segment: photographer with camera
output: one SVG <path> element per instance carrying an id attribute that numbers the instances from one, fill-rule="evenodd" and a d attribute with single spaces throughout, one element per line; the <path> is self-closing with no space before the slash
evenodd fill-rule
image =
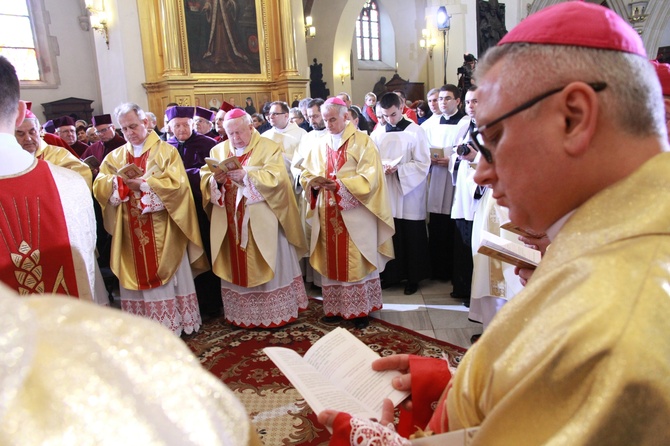
<path id="1" fill-rule="evenodd" d="M 454 294 L 464 299 L 468 306 L 470 298 L 473 267 L 473 258 L 471 244 L 474 215 L 481 193 L 479 187 L 474 181 L 474 175 L 475 169 L 469 164 L 476 162 L 480 156 L 474 145 L 470 143 L 470 133 L 475 127 L 475 118 L 477 102 L 476 91 L 477 86 L 472 86 L 465 94 L 465 111 L 470 119 L 469 126 L 459 145 L 455 147 L 451 163 L 453 167 L 452 176 L 454 188 L 454 198 L 451 211 L 451 217 L 456 228 L 454 233 L 453 268 L 453 274 L 452 281 Z"/>

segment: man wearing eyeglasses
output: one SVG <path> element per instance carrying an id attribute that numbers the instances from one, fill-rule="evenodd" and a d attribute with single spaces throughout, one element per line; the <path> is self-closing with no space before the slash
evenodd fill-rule
<path id="1" fill-rule="evenodd" d="M 512 223 L 547 234 L 553 242 L 524 290 L 502 308 L 477 343 L 464 356 L 446 391 L 433 380 L 412 398 L 414 413 L 432 388 L 440 401 L 426 429 L 435 432 L 473 428 L 472 444 L 555 445 L 637 445 L 670 444 L 670 360 L 670 288 L 670 201 L 664 199 L 670 192 L 670 153 L 661 88 L 638 32 L 612 10 L 587 2 L 564 2 L 530 15 L 484 54 L 475 74 L 480 99 L 477 111 L 478 130 L 472 135 L 483 158 L 478 164 L 475 181 L 490 186 L 499 204 L 508 207 Z M 412 374 L 396 380 L 396 388 L 417 389 L 421 373 L 407 356 L 391 356 L 372 364 L 376 370 L 395 368 Z M 361 432 L 360 422 L 329 412 L 320 414 L 322 422 L 346 423 Z M 380 425 L 393 418 L 388 406 Z"/>
<path id="2" fill-rule="evenodd" d="M 278 143 L 282 146 L 286 165 L 290 174 L 291 172 L 290 168 L 291 162 L 303 136 L 307 134 L 305 130 L 301 128 L 295 123 L 290 121 L 289 108 L 285 102 L 281 101 L 276 101 L 271 104 L 268 115 L 271 128 L 260 135 Z"/>
<path id="3" fill-rule="evenodd" d="M 100 164 L 108 154 L 115 149 L 126 143 L 125 139 L 116 133 L 114 124 L 112 122 L 112 118 L 110 114 L 94 115 L 92 119 L 92 124 L 99 139 L 98 141 L 90 145 L 82 155 L 82 159 L 86 159 L 91 156 L 95 156 Z M 94 179 L 98 172 L 98 167 L 92 168 Z"/>
<path id="4" fill-rule="evenodd" d="M 74 119 L 69 116 L 63 116 L 53 120 L 53 123 L 55 127 L 56 134 L 73 149 L 77 156 L 81 157 L 89 146 L 77 140 L 76 128 Z"/>

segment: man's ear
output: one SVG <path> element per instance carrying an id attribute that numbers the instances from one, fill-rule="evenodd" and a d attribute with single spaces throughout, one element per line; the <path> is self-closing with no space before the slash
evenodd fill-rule
<path id="1" fill-rule="evenodd" d="M 582 82 L 573 82 L 566 87 L 561 94 L 562 101 L 561 110 L 564 115 L 565 122 L 564 131 L 564 147 L 567 153 L 572 156 L 580 156 L 586 152 L 596 131 L 597 123 L 600 112 L 600 106 L 599 99 L 595 90 L 587 84 Z"/>
<path id="2" fill-rule="evenodd" d="M 26 102 L 19 99 L 18 104 L 18 114 L 15 121 L 15 128 L 19 127 L 23 122 L 25 117 L 25 113 L 27 108 Z"/>

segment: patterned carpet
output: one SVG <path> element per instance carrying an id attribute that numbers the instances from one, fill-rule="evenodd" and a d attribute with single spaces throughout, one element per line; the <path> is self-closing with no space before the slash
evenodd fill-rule
<path id="1" fill-rule="evenodd" d="M 319 322 L 323 314 L 321 301 L 310 299 L 309 306 L 296 322 L 277 329 L 258 329 L 244 330 L 230 326 L 222 317 L 204 324 L 199 333 L 185 340 L 204 366 L 234 391 L 245 406 L 265 445 L 326 445 L 329 439 L 328 431 L 316 421 L 316 416 L 295 389 L 262 351 L 265 346 L 289 346 L 302 355 L 306 352 L 313 343 L 336 326 Z M 355 329 L 352 322 L 343 322 L 341 326 L 348 329 L 371 348 L 382 356 L 398 353 L 410 353 L 424 356 L 441 357 L 443 352 L 448 355 L 451 363 L 456 366 L 465 350 L 459 347 L 429 338 L 403 328 L 372 318 L 369 327 L 362 330 Z"/>

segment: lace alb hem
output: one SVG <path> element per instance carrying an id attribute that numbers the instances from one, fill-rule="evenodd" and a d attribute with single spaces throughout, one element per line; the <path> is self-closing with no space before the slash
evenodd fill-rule
<path id="1" fill-rule="evenodd" d="M 266 328 L 283 326 L 297 319 L 299 311 L 307 308 L 308 301 L 301 276 L 296 276 L 290 284 L 271 291 L 255 291 L 253 287 L 247 292 L 239 292 L 225 287 L 226 282 L 222 281 L 222 287 L 221 291 L 225 317 L 228 322 L 234 325 L 245 328 L 261 327 Z"/>
<path id="2" fill-rule="evenodd" d="M 381 287 L 379 278 L 377 277 L 362 282 L 352 283 L 341 282 L 334 284 L 322 284 L 323 303 L 324 313 L 328 316 L 339 315 L 345 319 L 349 319 L 368 315 L 371 311 L 376 311 L 382 308 L 383 304 Z"/>
<path id="3" fill-rule="evenodd" d="M 179 336 L 182 332 L 189 334 L 198 331 L 202 323 L 197 300 L 196 294 L 192 293 L 185 296 L 181 296 L 177 295 L 174 299 L 169 299 L 161 301 L 149 301 L 129 300 L 121 299 L 121 309 L 129 313 L 150 318 L 157 321 L 177 335 Z"/>

